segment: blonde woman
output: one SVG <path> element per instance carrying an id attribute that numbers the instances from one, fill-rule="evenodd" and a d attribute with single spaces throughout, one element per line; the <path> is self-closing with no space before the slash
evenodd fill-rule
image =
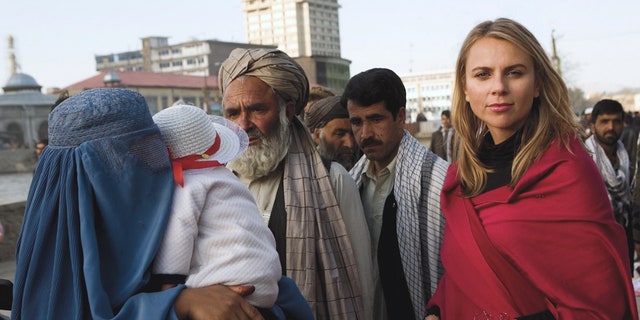
<path id="1" fill-rule="evenodd" d="M 457 142 L 457 162 L 450 167 L 443 188 L 441 207 L 447 221 L 441 253 L 445 274 L 428 306 L 429 319 L 501 319 L 638 319 L 631 281 L 624 230 L 615 221 L 603 182 L 593 162 L 584 148 L 569 104 L 566 86 L 536 39 L 524 26 L 510 19 L 481 22 L 468 35 L 458 56 L 452 113 Z"/>

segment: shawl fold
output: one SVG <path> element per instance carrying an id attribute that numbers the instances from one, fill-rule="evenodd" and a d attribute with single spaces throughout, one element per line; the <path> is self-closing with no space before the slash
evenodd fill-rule
<path id="1" fill-rule="evenodd" d="M 358 275 L 353 251 L 328 173 L 318 153 L 309 151 L 315 148 L 307 130 L 297 117 L 293 117 L 292 125 L 291 144 L 287 155 L 283 179 L 285 203 L 287 215 L 286 256 L 286 274 L 294 280 L 309 303 L 317 319 L 363 319 L 363 305 L 360 280 Z"/>
<path id="2" fill-rule="evenodd" d="M 399 236 L 398 243 L 404 271 L 416 319 L 422 320 L 426 315 L 425 305 L 435 290 L 443 271 L 440 259 L 440 247 L 444 225 L 444 220 L 440 210 L 440 189 L 444 182 L 448 164 L 425 147 L 405 129 L 397 154 L 396 177 L 394 183 L 394 193 L 398 206 L 396 231 Z M 362 175 L 368 161 L 364 155 L 350 171 L 359 189 L 362 184 Z"/>
<path id="3" fill-rule="evenodd" d="M 548 309 L 556 319 L 637 319 L 636 302 L 631 281 L 624 230 L 614 219 L 602 180 L 594 164 L 578 139 L 571 140 L 571 152 L 554 142 L 538 161 L 533 163 L 514 188 L 503 186 L 472 198 L 462 198 L 456 165 L 450 166 L 443 189 L 441 205 L 447 222 L 441 256 L 446 272 L 428 307 L 436 305 L 440 307 L 441 319 L 491 319 L 501 317 L 512 318 L 535 313 Z M 501 277 L 501 272 L 486 259 L 488 245 L 478 244 L 472 230 L 485 232 L 492 246 L 526 281 L 517 285 L 510 277 Z M 472 217 L 482 225 L 474 228 Z M 528 296 L 541 298 L 522 299 L 521 293 Z"/>

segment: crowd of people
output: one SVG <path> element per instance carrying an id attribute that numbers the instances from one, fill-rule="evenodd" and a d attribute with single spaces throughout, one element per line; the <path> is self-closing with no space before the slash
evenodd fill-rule
<path id="1" fill-rule="evenodd" d="M 16 268 L 11 317 L 15 319 L 443 319 L 638 319 L 631 275 L 634 249 L 632 221 L 634 202 L 632 164 L 621 141 L 622 116 L 609 100 L 595 105 L 590 129 L 594 136 L 584 141 L 579 123 L 571 111 L 566 86 L 535 37 L 517 21 L 502 18 L 477 24 L 466 36 L 458 56 L 452 109 L 442 113 L 442 128 L 434 133 L 431 147 L 424 146 L 406 130 L 406 90 L 398 74 L 387 68 L 374 68 L 354 75 L 338 95 L 328 91 L 309 104 L 311 88 L 301 65 L 278 49 L 235 49 L 221 65 L 219 75 L 223 118 L 208 115 L 199 108 L 179 103 L 152 116 L 142 95 L 129 90 L 112 88 L 91 89 L 65 99 L 50 113 L 48 145 L 41 152 L 28 198 L 16 256 Z"/>

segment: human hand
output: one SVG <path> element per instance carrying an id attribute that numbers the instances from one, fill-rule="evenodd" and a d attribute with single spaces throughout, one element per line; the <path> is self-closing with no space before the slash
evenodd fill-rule
<path id="1" fill-rule="evenodd" d="M 424 320 L 439 320 L 439 317 L 435 315 L 430 315 L 426 316 Z"/>
<path id="2" fill-rule="evenodd" d="M 252 293 L 256 289 L 252 286 L 234 286 L 212 285 L 200 288 L 185 288 L 176 299 L 174 302 L 174 309 L 179 319 L 191 319 L 195 320 L 204 319 L 250 319 L 259 320 L 263 319 L 258 310 L 246 301 L 243 297 Z"/>

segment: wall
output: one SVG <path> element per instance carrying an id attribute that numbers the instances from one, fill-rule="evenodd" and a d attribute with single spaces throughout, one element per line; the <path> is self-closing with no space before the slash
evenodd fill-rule
<path id="1" fill-rule="evenodd" d="M 25 201 L 21 202 L 17 202 L 0 205 L 0 221 L 4 228 L 5 233 L 3 241 L 0 244 L 0 262 L 15 260 L 15 250 L 18 237 L 22 223 L 25 207 Z"/>
<path id="2" fill-rule="evenodd" d="M 0 150 L 0 173 L 30 172 L 34 170 L 35 166 L 35 154 L 34 150 L 30 149 L 19 149 L 17 150 Z"/>

